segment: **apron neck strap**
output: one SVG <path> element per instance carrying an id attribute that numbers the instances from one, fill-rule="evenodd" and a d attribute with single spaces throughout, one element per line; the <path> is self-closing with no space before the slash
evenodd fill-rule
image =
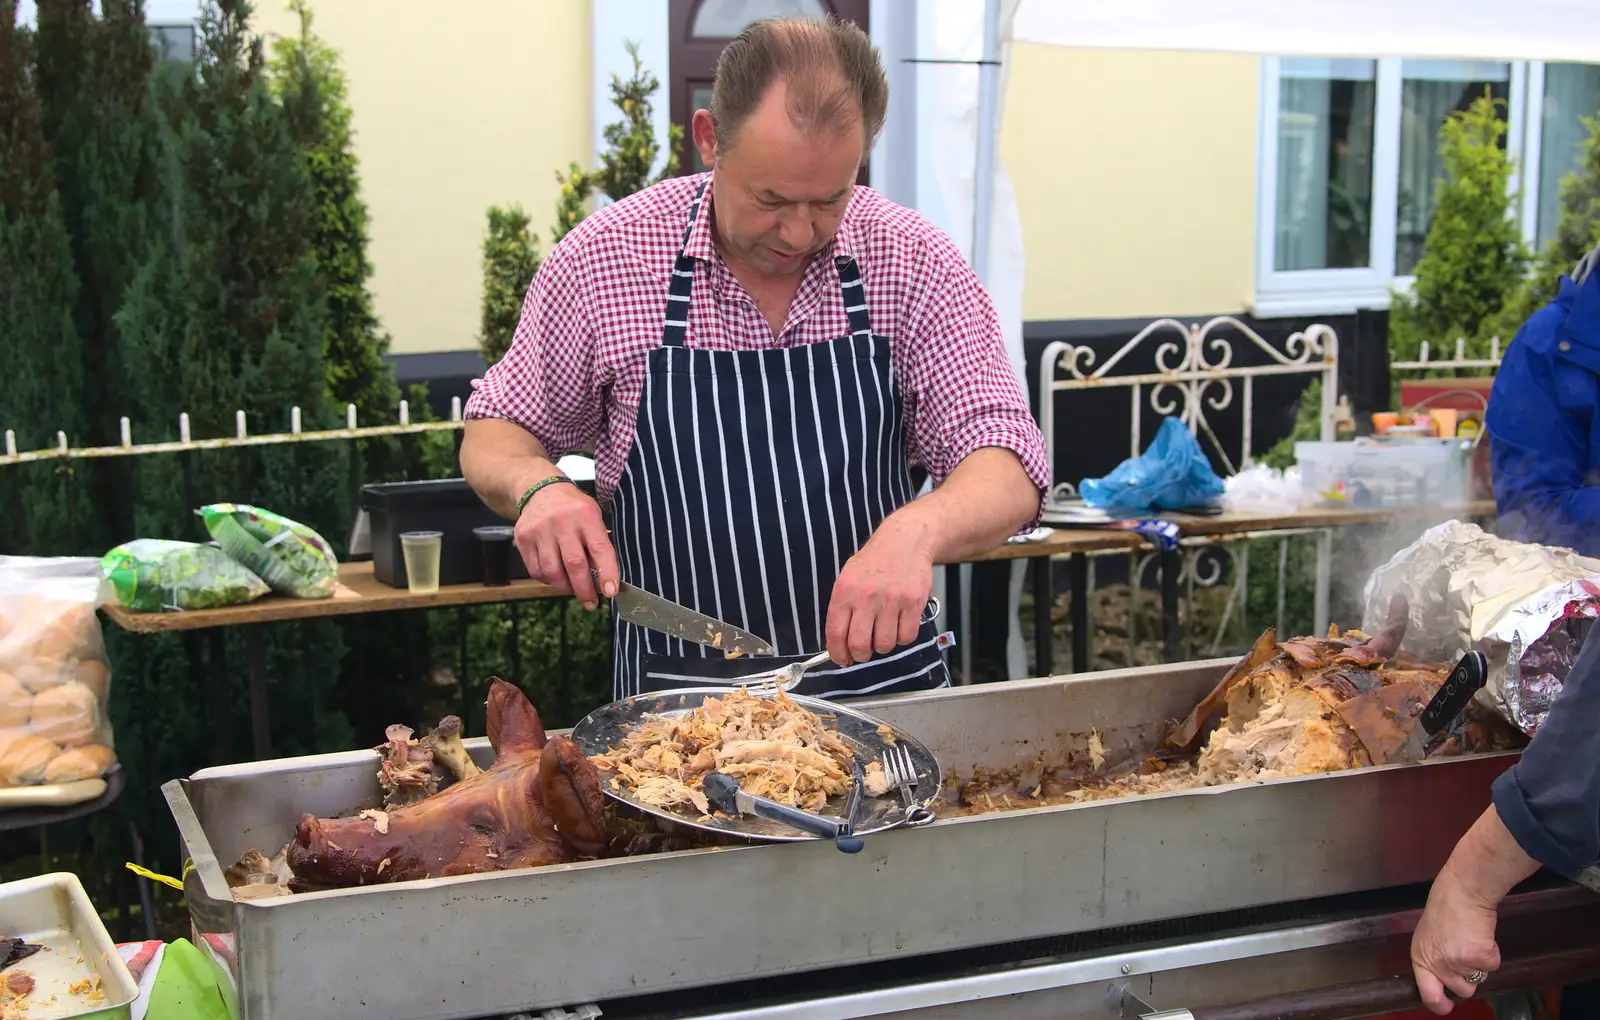
<path id="1" fill-rule="evenodd" d="M 709 178 L 698 186 L 689 208 L 683 238 L 674 262 L 664 319 L 662 345 L 670 347 L 681 347 L 685 345 L 695 260 L 685 254 L 688 242 L 694 228 L 709 182 Z"/>
<path id="2" fill-rule="evenodd" d="M 853 257 L 847 256 L 837 256 L 834 260 L 840 283 L 841 296 L 846 313 L 852 337 L 870 339 L 872 330 L 864 287 L 860 271 Z"/>

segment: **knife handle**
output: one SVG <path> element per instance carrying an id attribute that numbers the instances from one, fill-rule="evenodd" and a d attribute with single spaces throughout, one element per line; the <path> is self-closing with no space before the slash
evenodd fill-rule
<path id="1" fill-rule="evenodd" d="M 1478 690 L 1485 686 L 1488 676 L 1488 665 L 1484 654 L 1472 650 L 1462 658 L 1442 686 L 1421 713 L 1418 722 L 1429 737 L 1435 736 L 1458 716 Z"/>

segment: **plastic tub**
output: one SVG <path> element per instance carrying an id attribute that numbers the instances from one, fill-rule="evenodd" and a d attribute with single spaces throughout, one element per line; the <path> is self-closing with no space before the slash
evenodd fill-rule
<path id="1" fill-rule="evenodd" d="M 1469 462 L 1473 442 L 1459 439 L 1421 439 L 1390 441 L 1363 439 L 1352 442 L 1303 442 L 1294 444 L 1300 472 L 1304 502 L 1309 506 L 1357 509 L 1390 509 L 1459 506 L 1471 501 Z"/>

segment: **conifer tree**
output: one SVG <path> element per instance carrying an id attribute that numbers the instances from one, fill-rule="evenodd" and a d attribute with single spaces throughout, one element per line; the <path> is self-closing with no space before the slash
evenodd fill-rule
<path id="1" fill-rule="evenodd" d="M 600 168 L 592 172 L 585 172 L 574 162 L 565 173 L 557 172 L 557 179 L 561 186 L 556 222 L 552 232 L 552 243 L 557 243 L 585 217 L 585 203 L 595 191 L 617 201 L 677 173 L 683 130 L 678 124 L 669 127 L 666 163 L 658 174 L 650 174 L 661 149 L 654 135 L 652 95 L 659 89 L 659 79 L 644 70 L 636 43 L 629 42 L 626 46 L 633 63 L 633 74 L 627 81 L 614 74 L 611 85 L 612 101 L 624 118 L 607 126 L 602 135 L 610 148 L 602 155 Z"/>
<path id="2" fill-rule="evenodd" d="M 305 430 L 335 427 L 344 419 L 328 398 L 324 348 L 327 297 L 316 255 L 317 195 L 285 111 L 268 86 L 262 41 L 248 34 L 248 0 L 209 0 L 201 11 L 195 73 L 161 77 L 178 219 L 172 243 L 141 268 L 116 319 L 129 348 L 131 391 L 156 434 L 173 435 L 179 412 L 188 412 L 194 437 L 231 437 L 236 410 L 245 410 L 251 432 L 286 430 L 292 407 L 299 407 Z M 193 457 L 187 500 L 178 458 L 142 458 L 140 530 L 165 538 L 203 538 L 192 512 L 195 504 L 226 500 L 263 505 L 317 528 L 341 556 L 352 518 L 347 454 L 343 443 L 312 443 L 293 446 L 225 449 Z M 280 752 L 348 746 L 351 738 L 340 714 L 319 709 L 344 650 L 338 624 L 320 622 L 270 629 L 264 637 L 268 676 L 299 681 L 280 685 L 273 698 L 276 719 L 317 719 L 319 730 L 307 738 L 302 727 L 281 726 Z M 244 663 L 243 647 L 231 647 L 229 660 Z M 242 676 L 234 681 L 239 702 L 245 702 Z"/>
<path id="3" fill-rule="evenodd" d="M 299 35 L 277 39 L 273 45 L 272 82 L 306 162 L 317 205 L 313 242 L 326 289 L 326 319 L 323 328 L 328 394 L 337 406 L 355 405 L 363 425 L 389 421 L 401 398 L 390 367 L 383 359 L 390 346 L 373 306 L 369 285 L 372 269 L 367 253 L 368 208 L 360 193 L 358 162 L 353 149 L 352 113 L 347 96 L 347 85 L 337 51 L 312 32 L 312 14 L 305 0 L 292 0 L 289 7 L 299 18 Z"/>
<path id="4" fill-rule="evenodd" d="M 587 215 L 587 203 L 597 191 L 616 201 L 678 173 L 682 127 L 670 126 L 666 162 L 659 174 L 651 174 L 661 148 L 654 136 L 652 95 L 660 88 L 658 78 L 644 70 L 636 44 L 630 42 L 627 49 L 633 62 L 633 74 L 627 81 L 615 74 L 611 85 L 612 101 L 624 118 L 609 125 L 602 134 L 608 145 L 597 171 L 584 171 L 576 161 L 556 176 L 560 189 L 550 243 L 556 244 Z M 494 207 L 489 210 L 483 264 L 485 278 L 479 344 L 486 364 L 493 364 L 505 355 L 519 320 L 523 298 L 540 264 L 536 235 L 529 231 L 530 218 L 518 205 L 507 208 Z"/>
<path id="5" fill-rule="evenodd" d="M 1507 129 L 1498 101 L 1486 94 L 1473 102 L 1467 110 L 1452 115 L 1440 129 L 1440 149 L 1446 174 L 1436 193 L 1436 204 L 1410 295 L 1395 295 L 1390 314 L 1390 346 L 1398 357 L 1407 361 L 1417 356 L 1424 340 L 1436 350 L 1453 347 L 1456 338 L 1465 338 L 1470 355 L 1486 356 L 1491 332 L 1506 303 L 1519 286 L 1529 257 L 1512 212 L 1514 197 L 1508 191 L 1513 165 L 1501 144 Z"/>
<path id="6" fill-rule="evenodd" d="M 14 431 L 19 451 L 54 447 L 56 430 L 65 431 L 69 443 L 83 441 L 82 403 L 83 367 L 74 319 L 78 293 L 70 244 L 42 122 L 42 111 L 30 60 L 31 36 L 17 26 L 15 0 L 0 0 L 0 381 L 0 430 Z M 73 484 L 72 468 L 60 461 L 5 467 L 0 483 L 12 502 L 0 506 L 12 521 L 0 541 L 7 550 L 44 555 L 77 552 L 75 526 L 86 510 L 80 487 Z"/>
<path id="7" fill-rule="evenodd" d="M 484 278 L 479 339 L 479 348 L 486 366 L 498 362 L 509 348 L 519 321 L 525 295 L 541 263 L 537 246 L 537 236 L 529 231 L 530 218 L 518 205 L 507 208 L 492 207 L 488 211 L 488 227 L 483 246 L 483 268 Z"/>
<path id="8" fill-rule="evenodd" d="M 128 284 L 159 238 L 162 225 L 160 125 L 151 101 L 150 80 L 155 61 L 139 0 L 100 0 L 98 18 L 90 0 L 38 0 L 36 68 L 44 121 L 80 287 L 75 318 L 84 363 L 83 392 L 87 445 L 113 445 L 119 437 L 118 419 L 130 410 L 122 400 L 123 344 L 113 318 Z M 123 495 L 132 465 L 127 461 L 94 461 L 79 467 L 90 475 L 100 527 L 91 530 L 94 548 L 100 549 L 133 536 L 133 507 Z"/>
<path id="9" fill-rule="evenodd" d="M 318 222 L 316 196 L 287 115 L 268 89 L 261 40 L 247 36 L 248 0 L 217 0 L 202 10 L 197 74 L 172 77 L 168 104 L 177 177 L 180 240 L 176 253 L 164 253 L 145 267 L 121 316 L 125 331 L 158 356 L 140 361 L 169 381 L 149 388 L 168 391 L 163 412 L 189 411 L 196 435 L 231 435 L 235 410 L 244 409 L 260 429 L 286 427 L 290 406 L 300 406 L 305 428 L 327 427 L 339 420 L 327 398 L 324 355 L 325 289 L 315 250 Z M 236 480 L 260 481 L 248 473 Z"/>

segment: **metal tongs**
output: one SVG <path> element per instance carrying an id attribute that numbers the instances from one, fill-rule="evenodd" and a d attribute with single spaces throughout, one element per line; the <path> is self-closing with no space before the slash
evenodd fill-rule
<path id="1" fill-rule="evenodd" d="M 745 688 L 753 696 L 768 696 L 789 691 L 799 682 L 808 671 L 829 661 L 831 655 L 825 650 L 802 661 L 733 678 L 726 682 L 732 686 Z M 938 599 L 931 596 L 921 622 L 928 623 L 937 618 L 941 607 Z"/>
<path id="2" fill-rule="evenodd" d="M 800 808 L 745 793 L 734 777 L 719 771 L 708 772 L 702 779 L 702 789 L 712 807 L 730 816 L 748 815 L 769 819 L 816 836 L 833 840 L 840 851 L 849 854 L 858 853 L 863 847 L 863 841 L 854 834 L 863 788 L 862 772 L 858 764 L 855 770 L 855 781 L 845 818 L 813 814 Z"/>

